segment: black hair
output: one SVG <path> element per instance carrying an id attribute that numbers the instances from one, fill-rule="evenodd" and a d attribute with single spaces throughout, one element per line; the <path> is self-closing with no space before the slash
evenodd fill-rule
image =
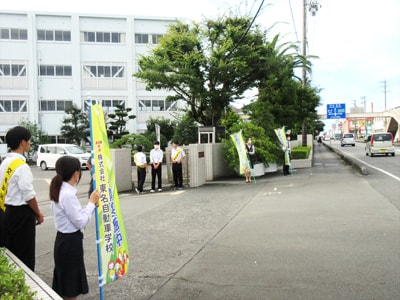
<path id="1" fill-rule="evenodd" d="M 49 196 L 52 201 L 58 203 L 60 190 L 63 182 L 68 182 L 76 171 L 80 172 L 79 173 L 79 181 L 81 178 L 81 167 L 79 159 L 75 157 L 71 156 L 61 156 L 56 162 L 55 167 L 56 171 L 56 175 L 52 179 L 50 186 Z"/>
<path id="2" fill-rule="evenodd" d="M 160 142 L 156 140 L 157 141 L 154 141 L 153 145 L 160 145 Z"/>
<path id="3" fill-rule="evenodd" d="M 20 126 L 16 126 L 9 130 L 5 136 L 6 142 L 8 146 L 11 150 L 14 150 L 18 148 L 20 144 L 23 140 L 28 141 L 31 139 L 31 132 L 27 129 L 24 127 Z"/>
<path id="4" fill-rule="evenodd" d="M 179 143 L 176 139 L 175 141 L 174 139 L 173 144 L 179 145 Z"/>
<path id="5" fill-rule="evenodd" d="M 142 145 L 138 145 L 137 147 L 137 151 L 140 152 L 142 152 L 143 148 L 143 146 Z"/>

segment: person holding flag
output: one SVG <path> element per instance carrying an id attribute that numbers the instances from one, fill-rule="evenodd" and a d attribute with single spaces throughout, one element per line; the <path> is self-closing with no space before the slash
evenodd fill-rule
<path id="1" fill-rule="evenodd" d="M 54 220 L 57 231 L 54 247 L 54 260 L 55 264 L 52 287 L 58 294 L 66 299 L 76 299 L 78 295 L 88 293 L 89 290 L 84 261 L 83 246 L 83 234 L 81 230 L 88 224 L 95 209 L 99 205 L 100 194 L 98 190 L 93 191 L 89 198 L 89 202 L 85 208 L 82 208 L 76 193 L 77 191 L 75 187 L 79 182 L 81 178 L 81 167 L 78 159 L 71 156 L 63 156 L 57 160 L 55 167 L 56 169 L 56 174 L 51 181 L 49 193 Z"/>

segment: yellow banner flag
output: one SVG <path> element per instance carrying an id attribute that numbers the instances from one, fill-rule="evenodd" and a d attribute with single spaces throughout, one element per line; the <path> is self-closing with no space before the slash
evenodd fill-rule
<path id="1" fill-rule="evenodd" d="M 99 283 L 100 287 L 105 284 L 119 279 L 126 274 L 129 268 L 129 260 L 128 243 L 126 237 L 122 216 L 120 209 L 117 188 L 115 182 L 115 175 L 112 168 L 112 160 L 109 147 L 107 134 L 102 106 L 97 104 L 90 104 L 90 124 L 92 147 L 92 161 L 93 169 L 94 187 L 99 190 L 101 195 L 99 206 L 96 210 L 96 231 L 98 247 L 99 279 Z"/>
<path id="2" fill-rule="evenodd" d="M 242 134 L 242 130 L 238 132 L 230 135 L 236 147 L 239 157 L 240 166 L 239 167 L 239 172 L 240 174 L 244 174 L 246 169 L 250 170 L 250 166 L 249 161 L 246 150 L 244 140 Z"/>

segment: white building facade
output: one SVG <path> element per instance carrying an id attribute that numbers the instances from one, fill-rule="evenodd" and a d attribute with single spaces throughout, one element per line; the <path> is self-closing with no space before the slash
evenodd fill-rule
<path id="1" fill-rule="evenodd" d="M 166 31 L 169 24 L 175 23 L 175 19 L 125 16 L 24 12 L 0 12 L 0 139 L 4 137 L 8 129 L 16 125 L 22 120 L 38 123 L 40 129 L 51 137 L 52 142 L 64 142 L 60 130 L 65 113 L 65 108 L 73 104 L 85 111 L 88 99 L 102 104 L 105 113 L 114 109 L 116 104 L 124 103 L 125 107 L 132 108 L 131 113 L 136 115 L 136 119 L 128 121 L 128 131 L 132 133 L 143 133 L 146 129 L 146 121 L 151 117 L 156 118 L 160 117 L 173 118 L 177 111 L 176 103 L 171 105 L 165 101 L 168 91 L 145 91 L 145 84 L 132 75 L 139 70 L 137 61 L 140 56 L 148 53 L 151 48 L 157 45 L 159 39 Z"/>

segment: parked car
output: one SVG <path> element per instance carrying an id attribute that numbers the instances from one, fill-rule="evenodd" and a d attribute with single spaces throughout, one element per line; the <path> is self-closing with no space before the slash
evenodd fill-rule
<path id="1" fill-rule="evenodd" d="M 354 134 L 352 133 L 344 133 L 341 139 L 341 147 L 343 147 L 347 145 L 355 146 L 355 141 Z"/>
<path id="2" fill-rule="evenodd" d="M 385 132 L 387 133 L 374 133 L 366 138 L 365 152 L 367 156 L 373 157 L 374 155 L 379 154 L 383 154 L 387 156 L 390 154 L 395 157 L 395 149 L 393 135 L 389 132 Z"/>
<path id="3" fill-rule="evenodd" d="M 82 168 L 86 168 L 86 163 L 90 157 L 90 153 L 86 152 L 81 148 L 74 144 L 42 144 L 44 145 L 39 145 L 37 155 L 36 165 L 40 167 L 42 170 L 46 170 L 49 168 L 55 168 L 55 164 L 58 159 L 59 158 L 65 155 L 73 156 L 79 159 Z"/>

